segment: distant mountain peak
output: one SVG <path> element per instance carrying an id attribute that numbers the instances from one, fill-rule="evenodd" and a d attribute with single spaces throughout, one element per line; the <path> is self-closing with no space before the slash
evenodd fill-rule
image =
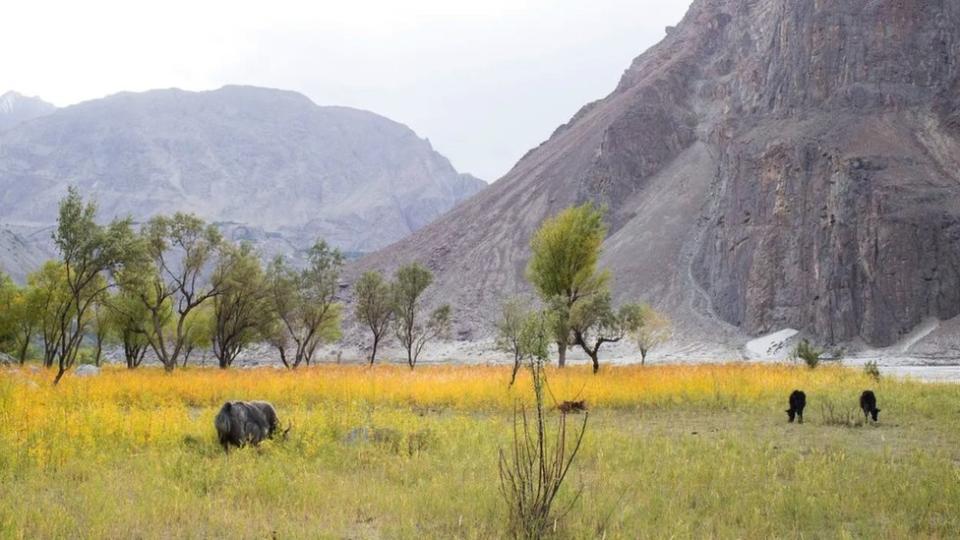
<path id="1" fill-rule="evenodd" d="M 98 199 L 102 216 L 131 215 L 139 221 L 160 213 L 192 212 L 209 221 L 236 225 L 224 233 L 253 241 L 267 253 L 307 247 L 320 237 L 347 252 L 368 252 L 394 242 L 425 225 L 487 185 L 482 181 L 461 173 L 409 127 L 371 112 L 343 107 L 319 106 L 298 92 L 246 86 L 228 86 L 200 93 L 172 88 L 138 92 L 124 92 L 74 105 L 0 132 L 0 225 L 16 223 L 28 227 L 48 227 L 56 218 L 57 204 L 69 184 Z"/>
<path id="2" fill-rule="evenodd" d="M 37 97 L 29 97 L 12 90 L 0 95 L 0 131 L 6 130 L 19 124 L 54 112 L 57 108 L 53 105 Z"/>

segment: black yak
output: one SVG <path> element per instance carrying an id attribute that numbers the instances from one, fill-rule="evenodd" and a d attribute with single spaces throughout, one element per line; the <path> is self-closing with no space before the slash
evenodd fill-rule
<path id="1" fill-rule="evenodd" d="M 796 390 L 789 395 L 789 409 L 785 411 L 788 415 L 790 423 L 794 422 L 795 417 L 797 418 L 799 423 L 803 424 L 803 413 L 806 403 L 806 397 L 804 391 Z"/>
<path id="2" fill-rule="evenodd" d="M 215 425 L 220 443 L 227 452 L 230 445 L 241 447 L 248 443 L 257 445 L 265 439 L 272 438 L 278 427 L 278 421 L 275 409 L 270 403 L 261 401 L 236 401 L 225 403 L 215 418 Z"/>
<path id="3" fill-rule="evenodd" d="M 866 421 L 869 421 L 871 417 L 874 422 L 878 422 L 878 414 L 881 410 L 877 408 L 877 401 L 874 392 L 870 390 L 865 390 L 860 397 L 860 406 L 865 416 Z"/>

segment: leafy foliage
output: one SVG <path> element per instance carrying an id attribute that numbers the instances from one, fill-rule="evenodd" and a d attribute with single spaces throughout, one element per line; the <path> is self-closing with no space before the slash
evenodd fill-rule
<path id="1" fill-rule="evenodd" d="M 513 366 L 509 386 L 514 384 L 525 353 L 524 332 L 527 321 L 533 311 L 528 307 L 531 303 L 523 297 L 513 297 L 502 303 L 500 316 L 494 324 L 497 332 L 496 343 L 497 349 L 513 356 Z"/>
<path id="2" fill-rule="evenodd" d="M 864 374 L 872 379 L 878 383 L 881 379 L 881 373 L 879 369 L 878 365 L 876 361 L 869 361 L 864 364 L 863 370 Z"/>
<path id="3" fill-rule="evenodd" d="M 812 345 L 807 339 L 802 339 L 797 345 L 792 354 L 794 358 L 802 360 L 811 369 L 816 368 L 820 363 L 823 352 Z"/>
<path id="4" fill-rule="evenodd" d="M 149 346 L 148 334 L 153 331 L 151 313 L 143 299 L 148 298 L 156 291 L 143 279 L 126 279 L 122 273 L 119 279 L 120 289 L 106 300 L 107 313 L 105 323 L 107 327 L 106 339 L 108 343 L 119 343 L 122 347 L 127 368 L 134 369 L 141 365 Z M 171 301 L 160 305 L 159 315 L 163 325 L 167 326 L 172 318 Z M 134 272 L 130 268 L 123 273 Z"/>
<path id="5" fill-rule="evenodd" d="M 597 270 L 600 252 L 607 230 L 603 220 L 603 211 L 590 203 L 572 207 L 545 221 L 531 239 L 532 254 L 526 275 L 542 299 L 561 297 L 569 306 L 582 298 L 604 290 L 609 282 L 609 273 Z"/>
<path id="6" fill-rule="evenodd" d="M 9 277 L 0 270 L 0 351 L 9 351 L 15 346 L 16 336 L 16 320 L 14 317 L 14 303 L 18 293 L 17 287 Z"/>
<path id="7" fill-rule="evenodd" d="M 573 334 L 574 343 L 580 346 L 591 358 L 594 372 L 599 371 L 599 349 L 603 344 L 619 342 L 628 334 L 637 331 L 642 323 L 640 306 L 635 304 L 624 305 L 618 310 L 614 310 L 609 291 L 602 291 L 580 300 L 574 304 L 570 312 L 569 326 Z"/>
<path id="8" fill-rule="evenodd" d="M 644 304 L 641 308 L 640 313 L 641 325 L 632 333 L 635 339 L 641 354 L 641 365 L 644 365 L 649 351 L 666 342 L 672 337 L 673 331 L 672 323 L 666 316 L 655 310 L 651 306 Z"/>
<path id="9" fill-rule="evenodd" d="M 331 249 L 324 241 L 319 241 L 311 248 L 308 267 L 300 271 L 291 268 L 281 256 L 275 259 L 267 271 L 267 283 L 269 301 L 276 319 L 268 333 L 269 340 L 280 352 L 282 362 L 289 368 L 296 368 L 304 362 L 309 365 L 318 346 L 324 342 L 340 339 L 340 327 L 341 307 L 334 299 L 339 286 L 339 277 L 344 258 L 337 249 Z"/>
<path id="10" fill-rule="evenodd" d="M 171 217 L 158 216 L 150 220 L 142 232 L 147 257 L 153 268 L 146 278 L 152 290 L 149 294 L 141 293 L 141 299 L 151 316 L 151 331 L 146 334 L 150 346 L 167 371 L 173 371 L 183 355 L 188 356 L 196 336 L 192 337 L 188 331 L 188 321 L 193 311 L 222 292 L 224 272 L 210 272 L 224 240 L 216 226 L 206 224 L 199 218 L 191 214 L 178 213 Z M 172 320 L 168 320 L 168 305 L 172 310 Z M 212 278 L 204 279 L 209 272 Z"/>
<path id="11" fill-rule="evenodd" d="M 606 335 L 618 325 L 609 300 L 610 273 L 597 268 L 601 247 L 607 232 L 603 219 L 604 211 L 589 203 L 572 207 L 545 221 L 531 239 L 532 256 L 527 269 L 527 276 L 543 302 L 553 313 L 554 331 L 561 368 L 565 363 L 566 349 L 571 345 L 579 345 L 590 355 L 596 370 L 598 366 L 597 352 L 601 344 L 623 338 Z M 588 340 L 587 333 L 594 333 L 595 341 Z"/>
<path id="12" fill-rule="evenodd" d="M 414 263 L 399 268 L 395 275 L 393 287 L 393 307 L 395 331 L 397 337 L 407 354 L 408 367 L 413 370 L 425 344 L 432 339 L 445 336 L 449 331 L 451 323 L 451 308 L 447 304 L 436 308 L 428 317 L 426 323 L 421 322 L 422 296 L 427 287 L 432 283 L 433 276 L 430 271 L 418 263 Z"/>
<path id="13" fill-rule="evenodd" d="M 375 361 L 379 344 L 386 335 L 394 315 L 391 286 L 379 272 L 370 271 L 363 274 L 355 285 L 354 293 L 355 299 L 355 318 L 369 329 L 373 337 L 372 349 L 369 361 L 372 366 Z"/>
<path id="14" fill-rule="evenodd" d="M 269 295 L 265 274 L 258 254 L 247 243 L 238 247 L 227 246 L 215 270 L 222 284 L 221 293 L 214 298 L 210 332 L 214 353 L 221 368 L 227 368 L 244 349 L 264 335 L 273 321 Z"/>
<path id="15" fill-rule="evenodd" d="M 66 197 L 61 201 L 57 225 L 53 238 L 61 257 L 63 269 L 63 278 L 67 294 L 57 301 L 52 311 L 55 322 L 59 327 L 54 352 L 58 364 L 57 383 L 74 362 L 86 329 L 89 311 L 98 298 L 111 287 L 110 277 L 124 266 L 135 255 L 138 244 L 129 218 L 113 221 L 107 226 L 100 225 L 95 220 L 97 208 L 93 201 L 85 203 L 77 190 L 71 186 Z"/>

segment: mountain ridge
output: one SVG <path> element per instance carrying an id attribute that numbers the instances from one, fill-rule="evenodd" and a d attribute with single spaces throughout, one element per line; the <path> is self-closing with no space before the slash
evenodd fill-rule
<path id="1" fill-rule="evenodd" d="M 29 97 L 12 90 L 0 94 L 0 131 L 10 129 L 24 122 L 50 114 L 57 109 L 54 105 L 48 103 L 37 97 Z"/>
<path id="2" fill-rule="evenodd" d="M 501 296 L 531 292 L 523 277 L 530 235 L 542 220 L 569 205 L 592 201 L 608 206 L 610 230 L 601 262 L 616 273 L 615 294 L 620 300 L 647 300 L 675 318 L 680 340 L 731 343 L 783 328 L 798 328 L 823 343 L 862 342 L 884 346 L 894 342 L 929 316 L 947 320 L 960 312 L 960 178 L 955 174 L 960 145 L 957 105 L 960 6 L 944 2 L 849 0 L 832 3 L 792 3 L 785 0 L 696 0 L 682 21 L 659 43 L 636 58 L 611 94 L 586 106 L 491 187 L 407 239 L 360 261 L 357 271 L 374 267 L 390 271 L 398 260 L 421 260 L 438 274 L 431 299 L 463 306 L 458 323 L 460 337 L 484 335 Z"/>
<path id="3" fill-rule="evenodd" d="M 194 212 L 209 221 L 232 224 L 227 233 L 237 232 L 239 238 L 251 237 L 271 252 L 271 237 L 295 250 L 306 248 L 319 237 L 346 251 L 367 252 L 396 240 L 429 222 L 487 184 L 457 170 L 409 127 L 371 112 L 345 107 L 321 107 L 297 92 L 242 86 L 229 86 L 205 92 L 166 89 L 143 92 L 124 92 L 70 106 L 0 133 L 0 212 L 2 224 L 43 228 L 55 220 L 57 204 L 69 185 L 77 185 L 85 195 L 97 198 L 103 218 L 128 214 L 141 221 L 159 213 Z"/>

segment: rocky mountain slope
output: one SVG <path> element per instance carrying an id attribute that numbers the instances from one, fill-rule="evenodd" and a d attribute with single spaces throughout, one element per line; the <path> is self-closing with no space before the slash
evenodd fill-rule
<path id="1" fill-rule="evenodd" d="M 51 238 L 52 230 L 47 228 L 24 231 L 0 227 L 0 271 L 10 276 L 15 280 L 21 283 L 25 282 L 27 274 L 31 271 L 40 267 L 44 261 L 56 257 Z"/>
<path id="2" fill-rule="evenodd" d="M 27 97 L 13 91 L 9 91 L 0 96 L 0 131 L 6 130 L 32 119 L 48 115 L 56 110 L 55 106 L 40 99 L 35 97 Z"/>
<path id="3" fill-rule="evenodd" d="M 320 237 L 349 252 L 364 252 L 383 247 L 422 227 L 487 184 L 455 170 L 448 160 L 406 126 L 369 112 L 341 107 L 318 107 L 302 94 L 251 87 L 226 87 L 219 90 L 195 93 L 173 89 L 119 94 L 65 108 L 0 133 L 0 226 L 47 227 L 55 220 L 58 201 L 71 183 L 98 199 L 103 216 L 132 214 L 138 220 L 157 214 L 185 210 L 222 224 L 230 236 L 253 240 L 269 251 L 288 251 L 305 247 Z"/>
<path id="4" fill-rule="evenodd" d="M 422 260 L 439 275 L 433 298 L 458 305 L 460 337 L 484 334 L 501 296 L 528 290 L 523 277 L 530 235 L 543 219 L 567 206 L 591 199 L 608 205 L 610 228 L 602 262 L 616 274 L 615 292 L 620 299 L 646 299 L 672 314 L 684 339 L 727 343 L 788 327 L 805 331 L 825 343 L 864 341 L 879 346 L 891 344 L 927 318 L 948 319 L 960 311 L 960 3 L 947 0 L 840 0 L 829 2 L 782 0 L 696 0 L 681 23 L 660 42 L 635 60 L 611 95 L 587 106 L 487 190 L 404 241 L 362 260 L 357 269 L 394 267 L 397 261 Z"/>

